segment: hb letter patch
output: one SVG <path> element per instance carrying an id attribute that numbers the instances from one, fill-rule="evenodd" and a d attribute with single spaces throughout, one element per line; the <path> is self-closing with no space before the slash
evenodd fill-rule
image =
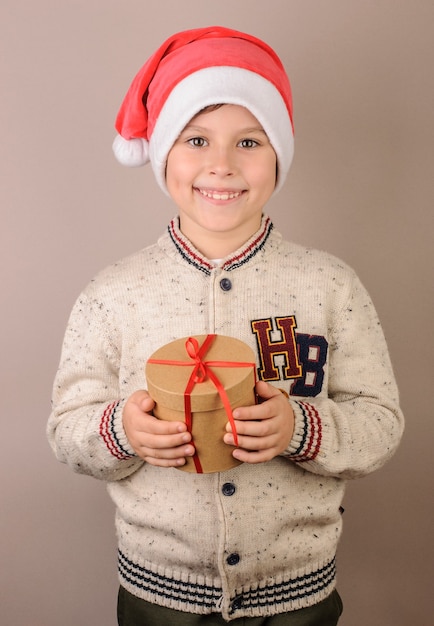
<path id="1" fill-rule="evenodd" d="M 251 326 L 256 338 L 260 365 L 258 369 L 258 378 L 265 381 L 293 380 L 291 395 L 307 397 L 315 397 L 321 392 L 324 376 L 324 368 L 327 358 L 328 344 L 324 336 L 303 334 L 294 332 L 297 326 L 295 316 L 288 316 L 251 321 Z"/>

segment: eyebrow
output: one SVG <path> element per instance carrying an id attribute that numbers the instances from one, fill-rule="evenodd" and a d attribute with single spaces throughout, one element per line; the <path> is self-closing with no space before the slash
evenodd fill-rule
<path id="1" fill-rule="evenodd" d="M 247 134 L 255 132 L 260 132 L 267 136 L 267 134 L 264 129 L 260 126 L 254 127 L 249 127 L 237 130 L 237 133 L 243 134 Z M 192 131 L 196 132 L 203 133 L 209 132 L 209 128 L 193 125 L 187 124 L 181 132 L 188 131 Z"/>
<path id="2" fill-rule="evenodd" d="M 241 131 L 242 133 L 259 132 L 260 132 L 266 135 L 266 133 L 264 129 L 260 126 L 256 127 L 254 127 L 243 129 Z"/>

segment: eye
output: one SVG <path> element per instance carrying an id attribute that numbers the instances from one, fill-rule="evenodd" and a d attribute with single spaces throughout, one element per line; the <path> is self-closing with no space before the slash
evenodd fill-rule
<path id="1" fill-rule="evenodd" d="M 193 137 L 187 140 L 187 143 L 194 147 L 200 148 L 206 146 L 207 144 L 206 140 L 202 137 L 198 136 L 199 137 Z"/>
<path id="2" fill-rule="evenodd" d="M 248 138 L 241 140 L 238 145 L 243 148 L 247 148 L 247 149 L 256 147 L 256 146 L 260 145 L 259 142 L 253 139 L 249 139 Z"/>

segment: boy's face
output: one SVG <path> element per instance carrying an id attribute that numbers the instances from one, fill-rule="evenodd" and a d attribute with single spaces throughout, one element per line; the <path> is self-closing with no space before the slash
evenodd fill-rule
<path id="1" fill-rule="evenodd" d="M 267 136 L 256 118 L 246 108 L 236 105 L 223 105 L 218 108 L 201 112 L 192 119 L 182 132 L 169 153 L 166 172 L 166 181 L 169 192 L 179 210 L 181 230 L 199 250 L 209 258 L 220 258 L 233 252 L 249 239 L 259 228 L 264 206 L 272 194 L 276 184 L 276 156 Z"/>

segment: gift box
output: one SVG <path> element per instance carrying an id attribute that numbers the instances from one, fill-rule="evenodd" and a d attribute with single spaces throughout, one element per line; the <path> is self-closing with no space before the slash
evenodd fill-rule
<path id="1" fill-rule="evenodd" d="M 188 457 L 185 465 L 178 469 L 189 472 L 208 473 L 227 470 L 240 464 L 232 455 L 233 447 L 223 443 L 226 424 L 231 423 L 236 445 L 237 437 L 233 420 L 232 410 L 237 407 L 255 404 L 255 358 L 252 349 L 241 341 L 233 338 L 221 335 L 199 335 L 180 339 L 164 345 L 153 354 L 146 364 L 146 374 L 148 390 L 155 403 L 153 414 L 160 419 L 185 422 L 190 433 L 196 450 L 194 457 Z"/>

